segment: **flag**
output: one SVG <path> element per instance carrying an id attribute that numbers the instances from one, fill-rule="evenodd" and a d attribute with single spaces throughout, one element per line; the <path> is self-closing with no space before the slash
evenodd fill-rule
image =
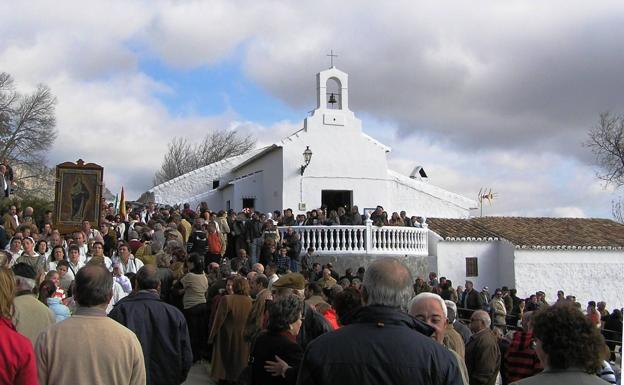
<path id="1" fill-rule="evenodd" d="M 115 213 L 116 215 L 119 211 L 119 205 L 118 207 L 119 199 L 119 194 L 116 194 L 114 204 Z"/>
<path id="2" fill-rule="evenodd" d="M 126 206 L 124 190 L 123 186 L 122 185 L 120 196 L 120 202 L 119 213 L 122 219 L 122 220 L 126 220 Z"/>

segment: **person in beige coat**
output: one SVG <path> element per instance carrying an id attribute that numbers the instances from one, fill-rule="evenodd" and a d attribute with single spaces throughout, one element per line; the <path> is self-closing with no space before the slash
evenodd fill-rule
<path id="1" fill-rule="evenodd" d="M 39 335 L 35 348 L 37 359 L 39 383 L 43 385 L 50 384 L 72 384 L 145 385 L 146 375 L 143 352 L 137 337 L 133 332 L 107 316 L 105 310 L 112 296 L 113 279 L 111 273 L 102 265 L 87 265 L 78 271 L 75 280 L 75 297 L 78 307 L 73 316 L 62 322 L 53 325 Z"/>
<path id="2" fill-rule="evenodd" d="M 33 294 L 33 289 L 36 284 L 36 272 L 31 266 L 24 263 L 20 263 L 13 266 L 13 270 L 15 278 L 16 292 L 16 296 L 14 300 L 14 311 L 12 321 L 17 331 L 28 338 L 34 345 L 40 333 L 55 323 L 55 318 L 54 313 Z"/>
<path id="3" fill-rule="evenodd" d="M 503 298 L 502 297 L 502 292 L 500 289 L 496 289 L 494 297 L 490 303 L 492 316 L 492 322 L 494 326 L 500 329 L 503 334 L 506 332 L 506 316 L 507 314 Z"/>
<path id="4" fill-rule="evenodd" d="M 236 381 L 243 370 L 247 365 L 249 357 L 249 344 L 244 337 L 245 326 L 252 307 L 252 302 L 249 294 L 250 290 L 247 280 L 243 277 L 236 277 L 233 282 L 233 288 L 234 294 L 225 296 L 220 300 L 208 342 L 213 344 L 212 365 L 211 375 L 215 380 Z"/>

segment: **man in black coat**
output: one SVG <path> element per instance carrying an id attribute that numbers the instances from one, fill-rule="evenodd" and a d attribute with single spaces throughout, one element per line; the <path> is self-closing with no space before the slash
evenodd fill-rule
<path id="1" fill-rule="evenodd" d="M 363 284 L 363 295 L 365 306 L 356 312 L 351 323 L 335 331 L 319 336 L 307 346 L 299 374 L 298 384 L 356 384 L 360 385 L 373 384 L 449 384 L 458 385 L 463 383 L 456 361 L 449 351 L 429 337 L 434 332 L 431 327 L 403 312 L 412 293 L 412 277 L 407 267 L 396 258 L 383 258 L 372 263 L 365 273 Z"/>
<path id="2" fill-rule="evenodd" d="M 287 254 L 290 259 L 290 271 L 299 273 L 300 269 L 301 255 L 302 243 L 298 234 L 291 227 L 287 227 L 286 234 L 285 234 L 283 243 L 288 249 Z"/>
<path id="3" fill-rule="evenodd" d="M 468 320 L 474 311 L 483 309 L 483 301 L 481 295 L 474 289 L 472 281 L 465 281 L 465 290 L 463 294 L 463 298 L 461 302 L 461 309 L 460 313 L 461 317 Z"/>
<path id="4" fill-rule="evenodd" d="M 187 244 L 187 253 L 197 253 L 203 256 L 205 256 L 208 250 L 207 245 L 208 245 L 206 232 L 202 228 L 201 222 L 197 221 L 193 224 L 193 230 L 188 239 Z"/>
<path id="5" fill-rule="evenodd" d="M 137 271 L 136 278 L 139 291 L 137 293 L 124 298 L 116 304 L 108 316 L 135 332 L 140 343 L 145 358 L 147 385 L 172 384 L 180 384 L 185 381 L 193 361 L 190 339 L 186 321 L 182 313 L 176 308 L 162 301 L 158 293 L 160 283 L 157 267 L 150 265 L 146 265 Z"/>

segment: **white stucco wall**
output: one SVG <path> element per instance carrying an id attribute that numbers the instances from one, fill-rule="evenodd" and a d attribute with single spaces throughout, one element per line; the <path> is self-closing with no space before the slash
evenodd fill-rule
<path id="1" fill-rule="evenodd" d="M 564 290 L 566 295 L 575 295 L 584 308 L 589 300 L 606 301 L 608 309 L 624 307 L 624 252 L 620 251 L 584 250 L 533 250 L 515 249 L 515 266 L 516 286 L 519 296 L 523 297 L 541 290 L 545 292 L 547 300 L 551 302 L 555 300 L 557 290 Z"/>
<path id="2" fill-rule="evenodd" d="M 228 185 L 227 187 L 220 190 L 221 196 L 220 206 L 221 204 L 225 210 L 226 208 L 227 210 L 227 204 L 226 206 L 227 201 L 230 201 L 230 208 L 234 208 L 235 203 L 234 200 L 234 188 L 232 185 Z"/>
<path id="3" fill-rule="evenodd" d="M 257 196 L 256 205 L 256 209 L 260 211 L 267 212 L 284 208 L 282 201 L 282 187 L 283 183 L 282 176 L 282 148 L 277 148 L 252 162 L 233 171 L 234 177 L 238 178 L 261 171 L 262 179 L 262 183 L 250 183 L 242 184 L 235 189 L 232 204 L 233 210 L 240 210 L 242 207 L 242 196 Z"/>
<path id="4" fill-rule="evenodd" d="M 498 242 L 498 274 L 500 286 L 506 286 L 511 289 L 516 287 L 515 268 L 515 245 L 504 239 L 503 239 Z"/>
<path id="5" fill-rule="evenodd" d="M 234 205 L 231 207 L 237 211 L 242 209 L 243 199 L 248 198 L 254 199 L 254 209 L 261 211 L 266 211 L 266 207 L 262 207 L 266 201 L 264 197 L 263 172 L 261 171 L 242 177 L 230 182 L 234 186 L 233 199 Z M 225 207 L 225 202 L 223 202 L 223 207 Z"/>
<path id="6" fill-rule="evenodd" d="M 217 190 L 211 190 L 209 191 L 195 196 L 191 198 L 186 200 L 190 205 L 190 207 L 194 209 L 199 206 L 200 202 L 206 202 L 211 210 L 220 210 L 222 206 L 222 193 Z"/>
<path id="7" fill-rule="evenodd" d="M 440 241 L 437 244 L 437 270 L 438 276 L 442 276 L 452 280 L 454 286 L 461 285 L 463 286 L 466 280 L 470 280 L 474 283 L 474 287 L 480 291 L 483 286 L 487 286 L 492 290 L 505 284 L 500 282 L 498 257 L 500 241 Z M 478 277 L 466 277 L 466 257 L 476 257 L 478 260 Z"/>
<path id="8" fill-rule="evenodd" d="M 353 190 L 353 204 L 358 205 L 361 209 L 387 203 L 388 198 L 386 186 L 387 174 L 386 147 L 361 133 L 361 123 L 350 111 L 318 110 L 305 120 L 305 129 L 283 140 L 284 167 L 283 171 L 284 189 L 284 205 L 296 211 L 300 202 L 306 203 L 307 210 L 321 206 L 321 190 Z M 311 161 L 306 169 L 303 178 L 300 174 L 300 167 L 303 163 L 303 153 L 307 146 L 314 152 Z M 339 124 L 326 124 L 332 116 L 340 116 Z"/>

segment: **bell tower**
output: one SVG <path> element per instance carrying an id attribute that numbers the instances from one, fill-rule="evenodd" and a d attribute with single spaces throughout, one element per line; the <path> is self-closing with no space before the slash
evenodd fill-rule
<path id="1" fill-rule="evenodd" d="M 348 75 L 333 66 L 332 67 L 317 74 L 317 110 L 350 111 L 348 107 Z"/>
<path id="2" fill-rule="evenodd" d="M 349 108 L 348 79 L 348 74 L 336 68 L 332 63 L 331 67 L 325 70 L 319 72 L 316 76 L 316 86 L 317 106 L 304 121 L 304 129 L 327 129 L 331 130 L 340 127 L 341 131 L 361 131 L 361 121 L 355 117 L 354 113 Z"/>

